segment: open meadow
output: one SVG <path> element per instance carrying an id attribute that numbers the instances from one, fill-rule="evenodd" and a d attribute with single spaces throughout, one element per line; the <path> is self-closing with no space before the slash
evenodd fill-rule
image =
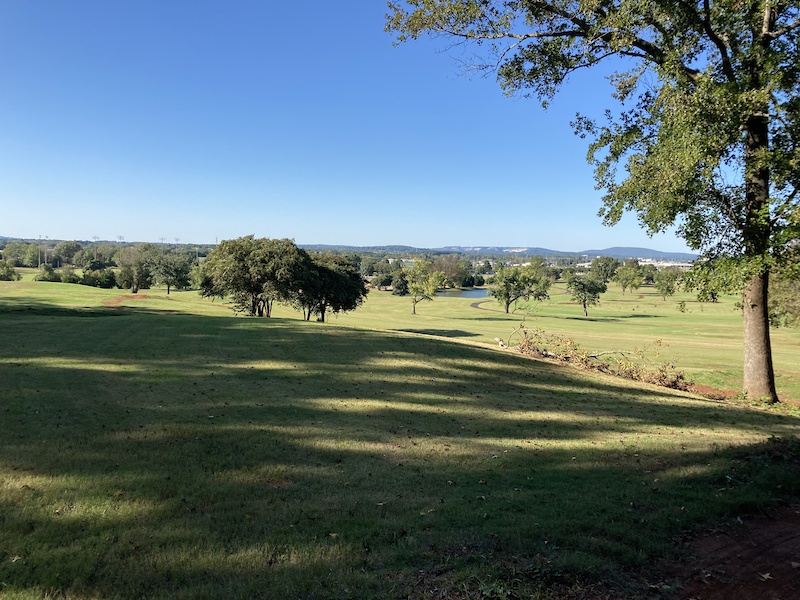
<path id="1" fill-rule="evenodd" d="M 685 559 L 683 538 L 695 531 L 739 522 L 800 499 L 800 416 L 793 406 L 770 408 L 712 400 L 527 358 L 496 346 L 495 337 L 506 339 L 520 323 L 572 337 L 593 351 L 651 346 L 700 383 L 732 391 L 741 384 L 741 322 L 732 297 L 710 306 L 682 296 L 664 301 L 647 288 L 622 296 L 614 284 L 586 319 L 556 285 L 549 301 L 507 316 L 493 299 L 440 298 L 420 305 L 412 318 L 410 300 L 372 290 L 363 307 L 324 323 L 302 321 L 298 313 L 281 306 L 270 319 L 236 317 L 223 302 L 202 300 L 197 293 L 144 290 L 142 294 L 25 280 L 0 284 L 0 596 L 10 599 L 59 598 L 447 598 L 596 597 L 670 597 L 682 582 L 670 580 L 665 564 Z M 774 339 L 779 395 L 800 400 L 800 333 L 777 329 Z"/>

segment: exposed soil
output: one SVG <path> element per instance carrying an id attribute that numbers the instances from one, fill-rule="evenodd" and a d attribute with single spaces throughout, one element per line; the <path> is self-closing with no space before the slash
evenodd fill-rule
<path id="1" fill-rule="evenodd" d="M 682 567 L 675 577 L 684 584 L 678 596 L 679 600 L 800 600 L 800 504 L 779 511 L 771 518 L 744 519 L 741 524 L 724 531 L 718 531 L 696 538 L 688 544 L 692 558 L 687 566 Z"/>
<path id="2" fill-rule="evenodd" d="M 146 294 L 129 294 L 131 295 L 120 296 L 104 300 L 102 304 L 107 307 L 117 307 L 123 302 L 127 300 L 139 300 L 148 298 Z"/>

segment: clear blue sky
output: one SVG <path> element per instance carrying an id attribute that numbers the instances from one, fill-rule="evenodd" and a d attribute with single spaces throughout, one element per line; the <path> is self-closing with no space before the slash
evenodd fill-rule
<path id="1" fill-rule="evenodd" d="M 3 0 L 0 4 L 0 235 L 29 238 L 159 240 L 199 243 L 245 235 L 292 238 L 300 244 L 447 246 L 537 246 L 570 251 L 617 246 L 643 246 L 666 251 L 685 251 L 686 245 L 672 234 L 648 238 L 631 215 L 615 228 L 604 227 L 596 215 L 601 203 L 585 158 L 586 142 L 573 135 L 569 122 L 578 110 L 595 115 L 611 103 L 609 86 L 599 72 L 574 78 L 545 113 L 536 101 L 504 98 L 495 80 L 461 76 L 456 59 L 466 51 L 442 52 L 445 42 L 424 40 L 395 47 L 384 29 L 385 3 L 380 0 L 278 2 L 245 0 Z"/>

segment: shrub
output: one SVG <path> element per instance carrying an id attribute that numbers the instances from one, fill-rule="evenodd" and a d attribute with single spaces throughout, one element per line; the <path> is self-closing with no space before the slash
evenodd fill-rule
<path id="1" fill-rule="evenodd" d="M 39 267 L 39 271 L 34 278 L 35 281 L 52 282 L 61 282 L 61 275 L 57 272 L 54 269 L 50 264 L 46 263 L 42 263 Z"/>
<path id="2" fill-rule="evenodd" d="M 75 272 L 71 267 L 66 266 L 61 269 L 60 273 L 61 277 L 61 281 L 64 283 L 76 284 L 81 282 L 81 279 Z"/>
<path id="3" fill-rule="evenodd" d="M 21 279 L 21 275 L 17 273 L 13 265 L 10 261 L 0 259 L 0 281 L 17 281 Z"/>

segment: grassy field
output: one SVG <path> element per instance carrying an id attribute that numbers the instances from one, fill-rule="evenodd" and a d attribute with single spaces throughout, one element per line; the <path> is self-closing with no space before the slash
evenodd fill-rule
<path id="1" fill-rule="evenodd" d="M 297 313 L 280 308 L 276 319 L 236 318 L 222 303 L 201 301 L 195 293 L 146 291 L 144 297 L 71 285 L 0 281 L 0 595 L 4 598 L 434 598 L 510 598 L 566 594 L 574 587 L 612 589 L 621 597 L 640 597 L 661 580 L 660 561 L 680 558 L 682 536 L 695 529 L 749 515 L 800 496 L 796 449 L 788 440 L 800 434 L 800 418 L 792 411 L 722 403 L 532 360 L 482 344 L 508 335 L 522 317 L 497 312 L 498 305 L 448 297 L 420 306 L 412 319 L 409 301 L 373 292 L 363 308 L 325 324 L 301 322 Z M 693 359 L 719 360 L 735 379 L 738 316 L 727 299 L 717 306 L 688 304 L 686 313 L 645 293 L 606 301 L 583 320 L 579 308 L 554 294 L 553 303 L 534 307 L 526 321 L 604 347 L 666 339 L 686 370 Z M 793 378 L 787 365 L 797 364 L 797 334 L 778 332 L 779 371 L 783 380 Z"/>
<path id="2" fill-rule="evenodd" d="M 664 301 L 650 286 L 623 295 L 616 284 L 610 284 L 608 292 L 602 296 L 600 305 L 589 309 L 589 318 L 584 317 L 580 306 L 573 302 L 563 284 L 559 283 L 552 287 L 550 301 L 521 304 L 514 314 L 506 315 L 499 303 L 491 299 L 439 298 L 432 302 L 420 304 L 415 319 L 410 314 L 410 300 L 393 297 L 387 292 L 372 292 L 363 308 L 335 319 L 335 323 L 351 326 L 410 331 L 493 344 L 496 337 L 505 340 L 524 321 L 526 326 L 573 338 L 589 351 L 648 349 L 647 355 L 658 362 L 670 361 L 696 382 L 719 389 L 738 392 L 742 387 L 743 344 L 741 311 L 736 308 L 738 297 L 722 297 L 718 303 L 699 303 L 692 295 L 681 293 Z M 800 329 L 772 329 L 772 338 L 777 384 L 781 398 L 800 401 Z M 686 305 L 683 313 L 678 309 L 681 301 Z M 292 312 L 285 308 L 284 315 L 291 316 Z"/>

